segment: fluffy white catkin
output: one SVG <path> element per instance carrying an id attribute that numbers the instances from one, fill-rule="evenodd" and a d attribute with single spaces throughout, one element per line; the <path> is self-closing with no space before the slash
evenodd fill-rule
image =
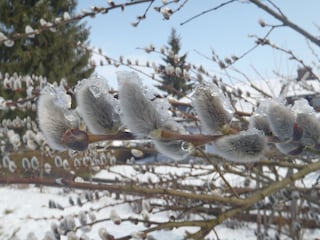
<path id="1" fill-rule="evenodd" d="M 288 154 L 292 155 L 296 155 L 302 152 L 303 150 L 302 145 L 300 143 L 296 142 L 293 142 L 289 141 L 291 142 L 287 142 L 277 143 L 275 144 L 276 148 L 282 153 L 288 155 Z"/>
<path id="2" fill-rule="evenodd" d="M 109 88 L 105 79 L 101 78 L 89 78 L 81 81 L 76 88 L 76 92 L 77 110 L 83 119 L 87 126 L 90 132 L 94 134 L 108 134 L 115 133 L 119 128 L 121 126 L 119 113 L 115 109 L 117 103 L 116 99 L 109 93 Z"/>
<path id="3" fill-rule="evenodd" d="M 120 100 L 121 116 L 123 123 L 136 135 L 140 137 L 152 137 L 151 134 L 154 130 L 161 129 L 169 130 L 175 132 L 180 133 L 184 130 L 168 115 L 167 110 L 157 107 L 151 100 L 147 98 L 143 90 L 141 82 L 139 78 L 135 73 L 125 72 L 117 73 L 120 83 L 119 96 Z M 184 142 L 179 140 L 169 140 L 154 139 L 154 143 L 158 151 L 167 156 L 175 160 L 180 160 L 186 158 L 190 153 L 190 148 L 184 148 Z"/>
<path id="4" fill-rule="evenodd" d="M 280 140 L 284 141 L 292 139 L 294 135 L 295 117 L 293 112 L 286 107 L 280 104 L 281 103 L 273 102 L 274 101 L 270 102 L 266 113 L 268 121 L 270 125 L 270 127 L 274 135 L 278 137 Z"/>
<path id="5" fill-rule="evenodd" d="M 272 134 L 272 129 L 271 131 L 269 123 L 266 117 L 262 115 L 255 115 L 250 118 L 249 127 L 250 129 L 254 128 L 261 131 L 267 136 Z"/>
<path id="6" fill-rule="evenodd" d="M 42 90 L 41 94 L 38 100 L 37 117 L 38 115 L 39 126 L 46 140 L 50 147 L 56 150 L 65 150 L 66 147 L 62 141 L 63 135 L 68 129 L 75 128 L 79 127 L 79 122 L 77 118 L 67 107 L 67 106 L 60 102 L 61 98 L 65 97 L 62 89 L 57 87 L 49 86 Z"/>
<path id="7" fill-rule="evenodd" d="M 267 142 L 265 136 L 258 132 L 254 133 L 246 132 L 247 133 L 242 133 L 235 135 L 226 136 L 221 138 L 214 143 L 216 154 L 220 156 L 226 160 L 233 162 L 244 163 L 250 163 L 259 161 L 263 155 L 264 151 L 267 146 Z"/>
<path id="8" fill-rule="evenodd" d="M 208 85 L 209 84 L 203 85 L 198 86 L 195 92 L 192 99 L 192 104 L 196 111 L 200 120 L 201 124 L 208 133 L 213 134 L 220 132 L 220 131 L 224 125 L 229 123 L 232 119 L 232 115 L 227 111 L 224 105 L 224 99 L 222 93 L 220 93 L 216 86 L 212 84 Z"/>
<path id="9" fill-rule="evenodd" d="M 320 126 L 319 121 L 314 114 L 308 113 L 299 113 L 297 116 L 296 120 L 299 127 L 302 128 L 303 132 L 300 141 L 303 145 L 308 146 L 312 146 L 316 145 L 320 143 Z"/>
<path id="10" fill-rule="evenodd" d="M 157 110 L 153 105 L 151 101 L 145 97 L 143 91 L 141 82 L 137 75 L 131 72 L 132 76 L 128 73 L 118 73 L 118 79 L 121 75 L 122 81 L 120 82 L 119 95 L 121 112 L 121 116 L 122 120 L 127 127 L 136 135 L 142 137 L 147 137 L 154 130 L 160 128 L 164 126 L 165 120 L 161 114 Z M 127 74 L 129 75 L 124 76 L 120 74 Z"/>

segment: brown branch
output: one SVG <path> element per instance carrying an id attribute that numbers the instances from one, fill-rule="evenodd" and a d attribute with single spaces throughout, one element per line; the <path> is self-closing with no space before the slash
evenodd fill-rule
<path id="1" fill-rule="evenodd" d="M 308 39 L 319 47 L 320 47 L 320 39 L 311 34 L 304 29 L 299 26 L 290 20 L 287 17 L 280 13 L 280 14 L 276 12 L 272 9 L 263 3 L 263 1 L 257 0 L 248 0 L 252 3 L 266 12 L 272 16 L 280 21 L 283 25 L 288 27 L 299 33 Z"/>
<path id="2" fill-rule="evenodd" d="M 137 0 L 133 1 L 123 3 L 115 4 L 114 4 L 109 7 L 94 7 L 92 11 L 81 14 L 76 15 L 76 16 L 66 20 L 64 20 L 58 23 L 52 23 L 52 25 L 43 26 L 40 28 L 34 30 L 34 31 L 27 33 L 15 33 L 12 35 L 7 37 L 7 39 L 0 40 L 0 44 L 8 40 L 16 40 L 29 37 L 34 35 L 38 35 L 45 31 L 48 31 L 53 28 L 58 28 L 72 22 L 76 22 L 81 20 L 87 17 L 91 17 L 95 16 L 99 14 L 107 14 L 110 10 L 119 9 L 124 9 L 125 7 L 135 5 L 142 4 L 150 2 L 152 2 L 155 0 Z"/>
<path id="3" fill-rule="evenodd" d="M 315 163 L 309 164 L 302 169 L 296 173 L 280 181 L 275 182 L 268 187 L 256 193 L 248 198 L 243 200 L 243 205 L 239 207 L 231 209 L 224 213 L 219 215 L 216 219 L 207 221 L 207 225 L 205 228 L 201 228 L 199 231 L 192 235 L 192 239 L 199 239 L 202 237 L 204 237 L 208 230 L 213 228 L 227 219 L 233 217 L 241 212 L 246 210 L 253 206 L 256 203 L 260 201 L 271 194 L 276 192 L 297 180 L 304 178 L 308 174 L 320 170 L 320 162 Z"/>
<path id="4" fill-rule="evenodd" d="M 48 179 L 44 178 L 29 178 L 31 179 L 23 178 L 0 178 L 0 184 L 40 184 L 55 187 L 63 186 L 78 189 L 84 189 L 105 190 L 113 192 L 117 192 L 147 195 L 165 195 L 178 197 L 214 203 L 215 202 L 247 207 L 248 208 L 255 203 L 286 186 L 295 181 L 301 179 L 308 174 L 315 171 L 320 170 L 320 161 L 315 163 L 310 163 L 293 175 L 277 182 L 275 182 L 268 187 L 259 191 L 247 199 L 240 199 L 233 197 L 227 198 L 216 195 L 198 194 L 171 189 L 163 188 L 152 188 L 142 187 L 139 185 L 130 184 L 120 185 L 110 184 L 112 185 L 104 184 L 94 184 L 86 182 L 76 182 L 71 178 Z"/>
<path id="5" fill-rule="evenodd" d="M 134 184 L 127 184 L 122 185 L 112 184 L 97 184 L 86 182 L 76 182 L 71 178 L 61 178 L 57 179 L 39 178 L 38 177 L 32 178 L 8 178 L 0 177 L 0 184 L 34 184 L 47 186 L 52 187 L 63 187 L 61 186 L 77 189 L 104 190 L 112 192 L 125 193 L 129 193 L 135 195 L 143 195 L 152 196 L 163 195 L 174 196 L 180 198 L 186 198 L 188 199 L 215 203 L 221 203 L 235 205 L 240 205 L 244 204 L 244 199 L 230 198 L 225 198 L 217 195 L 197 194 L 189 192 L 185 192 L 173 189 L 163 188 L 149 188 Z"/>
<path id="6" fill-rule="evenodd" d="M 195 146 L 199 146 L 207 143 L 215 141 L 220 138 L 224 136 L 225 135 L 207 135 L 197 134 L 191 135 L 181 134 L 174 132 L 162 129 L 157 129 L 152 132 L 151 135 L 152 138 L 162 140 L 181 140 L 186 141 L 191 143 Z"/>

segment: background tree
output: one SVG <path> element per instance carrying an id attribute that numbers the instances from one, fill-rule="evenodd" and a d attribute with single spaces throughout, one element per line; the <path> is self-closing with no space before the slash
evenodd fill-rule
<path id="1" fill-rule="evenodd" d="M 168 41 L 168 45 L 166 48 L 167 53 L 163 60 L 166 64 L 164 65 L 160 65 L 160 70 L 161 74 L 160 75 L 162 79 L 162 83 L 158 88 L 165 91 L 174 96 L 180 98 L 182 97 L 192 89 L 192 85 L 189 81 L 184 75 L 185 71 L 187 54 L 186 53 L 180 56 L 179 55 L 181 48 L 181 39 L 174 28 L 173 28 L 169 37 Z"/>
<path id="2" fill-rule="evenodd" d="M 69 22 L 61 28 L 55 28 L 50 31 L 46 31 L 42 34 L 16 40 L 12 47 L 7 47 L 3 44 L 0 45 L 0 72 L 12 74 L 16 72 L 22 75 L 32 74 L 44 76 L 48 78 L 49 82 L 58 81 L 65 77 L 69 83 L 72 84 L 81 79 L 89 76 L 93 71 L 94 67 L 89 65 L 90 54 L 82 49 L 77 47 L 77 42 L 86 42 L 89 35 L 89 31 L 84 24 L 80 24 L 75 22 Z M 21 1 L 14 0 L 10 1 L 0 1 L 0 31 L 6 35 L 18 32 L 22 33 L 26 31 L 26 26 L 30 26 L 34 29 L 42 27 L 48 27 L 52 24 L 73 15 L 76 7 L 77 2 L 73 0 L 71 1 L 51 1 L 47 0 L 41 1 Z"/>
<path id="3" fill-rule="evenodd" d="M 48 126 L 41 129 L 55 135 L 55 141 L 73 150 L 95 138 L 108 140 L 108 144 L 92 145 L 85 152 L 73 151 L 56 152 L 49 149 L 35 123 L 26 118 L 15 121 L 7 119 L 0 122 L 0 176 L 1 190 L 0 206 L 6 206 L 0 213 L 1 239 L 26 239 L 61 238 L 88 239 L 155 239 L 152 234 L 156 234 L 158 239 L 186 238 L 191 239 L 219 239 L 220 230 L 226 240 L 230 229 L 243 228 L 246 236 L 251 233 L 258 239 L 316 239 L 319 235 L 320 224 L 319 151 L 320 128 L 316 113 L 309 105 L 317 111 L 317 98 L 302 97 L 309 101 L 299 101 L 301 96 L 293 96 L 289 93 L 298 94 L 297 87 L 317 94 L 319 79 L 307 81 L 307 74 L 318 76 L 293 51 L 280 47 L 274 42 L 269 40 L 271 31 L 286 26 L 298 32 L 319 46 L 319 41 L 293 23 L 272 1 L 248 0 L 281 21 L 283 25 L 270 25 L 260 20 L 261 26 L 271 29 L 264 37 L 255 36 L 255 45 L 243 55 L 221 58 L 213 51 L 211 59 L 227 72 L 238 61 L 258 47 L 263 46 L 282 52 L 308 70 L 299 79 L 289 78 L 278 86 L 263 87 L 247 78 L 247 85 L 239 86 L 216 78 L 212 73 L 191 63 L 185 69 L 184 76 L 189 75 L 195 80 L 201 74 L 205 83 L 197 87 L 191 103 L 171 101 L 172 104 L 195 109 L 192 114 L 182 109 L 178 111 L 163 103 L 163 99 L 151 98 L 148 89 L 143 87 L 139 79 L 132 77 L 123 82 L 119 92 L 107 91 L 111 96 L 103 98 L 101 85 L 89 86 L 82 96 L 83 100 L 88 109 L 87 114 L 97 119 L 83 120 L 88 126 L 92 120 L 107 127 L 115 124 L 105 125 L 106 120 L 119 120 L 113 108 L 115 99 L 119 99 L 121 116 L 127 118 L 126 126 L 134 135 L 127 131 L 112 135 L 94 136 L 84 131 L 81 125 L 74 128 L 72 115 L 59 101 L 69 93 L 60 88 L 55 99 L 41 95 L 44 104 L 38 104 L 39 114 Z M 113 9 L 120 8 L 125 11 L 125 6 L 150 2 L 143 16 L 138 16 L 136 26 L 146 15 L 152 5 L 167 19 L 190 1 L 171 1 L 137 0 L 118 3 L 109 0 L 106 8 L 95 6 L 74 17 L 72 21 L 99 14 L 108 14 Z M 145 66 L 129 59 L 125 61 L 104 56 L 104 61 L 115 68 L 124 67 L 138 71 L 144 75 L 149 75 L 138 67 L 152 67 L 150 78 L 157 80 L 161 72 L 156 65 L 148 62 Z M 34 91 L 16 105 L 9 99 L 0 99 L 0 108 L 24 109 L 25 103 L 34 105 L 38 92 L 46 86 L 39 77 L 32 76 Z M 38 202 L 33 187 L 38 185 L 61 187 L 59 194 L 55 189 L 46 200 Z M 10 184 L 26 184 L 32 184 L 32 197 L 27 189 L 5 188 Z M 190 158 L 190 164 L 173 161 L 178 151 Z M 16 133 L 17 125 L 32 130 L 20 140 Z M 27 191 L 29 197 L 21 197 L 23 203 L 13 204 L 14 200 L 21 199 L 8 194 L 18 190 L 20 195 Z M 8 34 L 9 39 L 29 38 L 24 32 Z M 196 17 L 237 1 L 231 0 L 202 13 Z M 46 212 L 38 217 L 30 206 L 39 207 Z M 154 164 L 154 156 L 159 152 L 166 155 L 164 164 L 158 156 Z M 28 78 L 14 73 L 12 78 L 15 82 Z M 296 102 L 291 106 L 281 101 L 290 97 Z M 161 52 L 162 56 L 172 56 L 172 51 L 168 48 Z M 21 209 L 26 217 L 21 217 L 19 207 L 31 209 L 30 214 Z M 179 70 L 169 67 L 165 71 L 180 74 Z M 112 140 L 125 140 L 124 145 L 113 144 Z M 22 225 L 39 236 L 28 235 Z M 237 231 L 228 239 L 244 236 Z M 173 121 L 167 116 L 169 108 L 173 114 Z M 167 7 L 174 4 L 180 4 L 175 10 Z M 266 138 L 253 128 L 265 131 Z M 79 190 L 66 192 L 66 187 Z M 196 130 L 185 133 L 182 128 Z M 47 31 L 37 31 L 36 35 L 43 34 Z M 252 228 L 248 223 L 255 223 L 256 227 Z M 5 83 L 11 84 L 4 75 Z M 228 230 L 221 229 L 219 225 L 225 226 Z M 210 144 L 205 148 L 201 147 L 206 143 Z M 10 141 L 2 141 L 5 136 Z M 7 145 L 15 149 L 11 152 Z M 138 165 L 134 162 L 143 159 Z M 149 52 L 155 51 L 153 46 Z"/>
<path id="4" fill-rule="evenodd" d="M 73 16 L 78 1 L 62 1 L 64 0 L 52 1 L 47 0 L 41 1 L 23 1 L 11 0 L 9 1 L 0 1 L 0 32 L 7 36 L 17 33 L 30 33 L 29 37 L 19 39 L 15 40 L 14 45 L 9 47 L 4 44 L 0 44 L 0 72 L 2 73 L 3 83 L 6 79 L 6 84 L 0 84 L 0 95 L 5 99 L 17 100 L 26 96 L 18 82 L 9 78 L 16 72 L 20 75 L 35 75 L 44 77 L 50 82 L 59 81 L 64 77 L 70 86 L 74 85 L 79 80 L 85 78 L 91 75 L 94 70 L 94 66 L 89 65 L 90 53 L 77 46 L 77 42 L 85 43 L 89 36 L 89 31 L 84 25 L 77 22 L 71 21 L 58 28 L 53 28 L 40 34 L 31 34 L 33 29 L 46 28 L 55 23 Z M 12 118 L 16 116 L 16 113 L 8 112 L 2 112 L 1 118 L 8 116 Z M 4 73 L 8 73 L 6 77 Z M 14 87 L 15 83 L 18 86 Z"/>

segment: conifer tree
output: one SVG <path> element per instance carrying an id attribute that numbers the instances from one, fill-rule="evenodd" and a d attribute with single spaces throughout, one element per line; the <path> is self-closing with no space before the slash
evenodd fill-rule
<path id="1" fill-rule="evenodd" d="M 78 42 L 83 43 L 87 42 L 89 35 L 89 30 L 86 25 L 71 21 L 56 28 L 44 31 L 33 36 L 19 38 L 14 41 L 14 45 L 10 47 L 3 43 L 0 43 L 0 80 L 4 81 L 5 75 L 12 76 L 16 75 L 23 76 L 41 76 L 46 78 L 51 83 L 55 81 L 59 83 L 61 79 L 65 79 L 69 86 L 74 86 L 77 81 L 90 76 L 94 70 L 94 66 L 89 65 L 90 57 L 90 53 L 84 49 L 77 46 Z M 67 20 L 67 18 L 75 14 L 77 0 L 26 0 L 22 1 L 18 0 L 7 0 L 5 1 L 0 1 L 0 33 L 9 37 L 16 33 L 25 34 L 27 28 L 42 29 L 47 21 L 48 24 Z M 5 86 L 1 82 L 0 87 L 0 95 L 6 100 L 16 101 L 26 97 L 26 92 L 21 89 L 12 89 Z M 0 112 L 0 117 L 12 119 L 17 116 L 22 117 L 31 113 L 11 111 Z M 26 87 L 23 82 L 22 88 Z M 34 113 L 30 115 L 34 117 Z"/>
<path id="2" fill-rule="evenodd" d="M 33 37 L 17 39 L 12 47 L 7 47 L 3 44 L 0 44 L 0 72 L 12 74 L 16 72 L 21 75 L 35 74 L 35 75 L 47 77 L 49 82 L 57 81 L 58 82 L 64 77 L 70 85 L 79 80 L 87 77 L 93 72 L 94 67 L 88 65 L 90 54 L 82 49 L 77 47 L 77 42 L 86 42 L 89 36 L 89 32 L 85 25 L 73 22 L 71 22 L 60 27 L 55 31 L 45 31 L 40 34 Z M 27 0 L 23 1 L 17 0 L 10 0 L 6 1 L 0 1 L 0 32 L 4 33 L 7 37 L 15 33 L 24 33 L 27 25 L 34 29 L 41 28 L 41 22 L 45 21 L 53 23 L 58 19 L 63 19 L 64 14 L 67 13 L 72 16 L 74 14 L 77 2 L 76 0 L 65 1 L 63 0 Z"/>
<path id="3" fill-rule="evenodd" d="M 173 28 L 170 35 L 168 40 L 167 53 L 165 58 L 162 58 L 166 65 L 160 65 L 161 76 L 162 80 L 162 84 L 156 87 L 160 89 L 165 91 L 174 96 L 178 98 L 182 97 L 192 89 L 192 84 L 188 82 L 184 75 L 185 71 L 187 54 L 186 53 L 180 56 L 181 44 L 181 37 L 177 33 L 175 29 Z"/>

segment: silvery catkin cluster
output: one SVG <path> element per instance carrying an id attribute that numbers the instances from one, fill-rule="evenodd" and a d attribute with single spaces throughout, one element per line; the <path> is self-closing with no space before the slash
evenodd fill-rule
<path id="1" fill-rule="evenodd" d="M 117 76 L 119 84 L 119 99 L 112 95 L 105 79 L 97 77 L 82 80 L 75 89 L 77 105 L 76 110 L 70 109 L 71 102 L 70 98 L 62 87 L 49 85 L 42 90 L 38 103 L 38 113 L 39 125 L 48 143 L 53 149 L 62 150 L 69 148 L 82 151 L 87 149 L 89 143 L 88 134 L 117 134 L 121 129 L 128 128 L 137 138 L 151 139 L 159 152 L 174 160 L 186 159 L 195 149 L 190 142 L 176 138 L 165 138 L 157 135 L 158 131 L 168 131 L 179 136 L 187 134 L 184 128 L 173 119 L 168 108 L 165 103 L 166 99 L 159 99 L 147 93 L 148 89 L 144 87 L 141 80 L 135 72 L 119 72 Z M 231 109 L 219 88 L 213 84 L 206 83 L 198 86 L 192 96 L 192 104 L 203 129 L 207 133 L 213 135 L 220 134 L 221 136 L 208 144 L 213 149 L 213 153 L 228 161 L 243 163 L 257 162 L 262 158 L 268 146 L 268 138 L 283 154 L 300 154 L 306 146 L 318 149 L 320 144 L 320 126 L 317 119 L 313 113 L 305 112 L 296 112 L 274 100 L 266 102 L 263 113 L 259 115 L 255 114 L 249 119 L 249 128 L 232 135 L 222 136 L 224 128 L 228 129 L 233 118 L 233 114 Z M 80 129 L 80 117 L 88 128 L 88 133 Z"/>
<path id="2" fill-rule="evenodd" d="M 247 131 L 243 131 L 238 134 L 226 136 L 222 137 L 210 144 L 212 149 L 212 153 L 217 155 L 228 161 L 243 163 L 247 163 L 259 161 L 262 157 L 267 146 L 267 139 L 263 133 L 255 129 L 250 129 Z M 208 133 L 215 134 L 220 133 L 223 127 L 228 125 L 232 119 L 232 114 L 227 110 L 226 101 L 217 86 L 212 84 L 202 84 L 196 90 L 192 102 L 201 124 Z"/>
<path id="3" fill-rule="evenodd" d="M 320 140 L 320 128 L 319 121 L 314 112 L 303 108 L 298 102 L 291 108 L 288 106 L 284 106 L 282 103 L 271 100 L 266 103 L 265 113 L 268 123 L 273 134 L 277 139 L 275 145 L 279 151 L 285 154 L 289 154 L 294 155 L 299 154 L 307 147 L 315 149 L 319 148 Z M 295 106 L 296 104 L 300 106 Z"/>

